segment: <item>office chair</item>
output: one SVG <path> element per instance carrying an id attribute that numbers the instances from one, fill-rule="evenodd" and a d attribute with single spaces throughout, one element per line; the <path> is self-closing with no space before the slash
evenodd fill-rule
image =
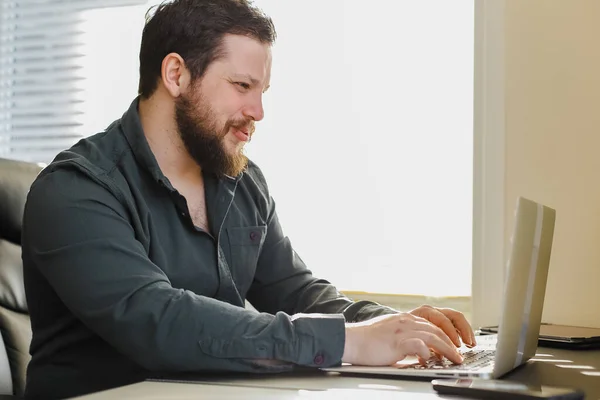
<path id="1" fill-rule="evenodd" d="M 3 339 L 0 343 L 0 394 L 22 396 L 25 388 L 27 365 L 30 359 L 29 350 L 32 333 L 25 295 L 21 254 L 21 232 L 23 212 L 27 194 L 32 183 L 41 169 L 37 164 L 0 158 L 0 333 Z M 0 396 L 0 400 L 13 396 L 4 397 Z"/>

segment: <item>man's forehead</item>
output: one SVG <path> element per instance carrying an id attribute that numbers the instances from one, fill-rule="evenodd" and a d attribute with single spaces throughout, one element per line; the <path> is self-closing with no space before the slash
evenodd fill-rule
<path id="1" fill-rule="evenodd" d="M 225 37 L 224 48 L 224 57 L 216 62 L 221 65 L 222 70 L 233 78 L 246 80 L 254 85 L 267 84 L 270 79 L 271 65 L 271 50 L 270 45 L 262 43 L 257 40 L 245 36 L 233 35 L 229 35 Z"/>
<path id="2" fill-rule="evenodd" d="M 243 57 L 254 57 L 262 59 L 266 62 L 271 58 L 271 45 L 267 43 L 264 43 L 254 38 L 242 35 L 236 35 L 228 34 L 223 37 L 223 41 L 222 43 L 224 52 L 226 57 L 236 58 Z"/>

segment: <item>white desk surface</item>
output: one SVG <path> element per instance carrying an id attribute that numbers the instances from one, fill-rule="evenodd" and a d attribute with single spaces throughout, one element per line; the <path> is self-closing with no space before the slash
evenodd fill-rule
<path id="1" fill-rule="evenodd" d="M 194 383 L 159 382 L 146 381 L 77 398 L 83 400 L 118 399 L 180 400 L 191 399 L 239 399 L 336 399 L 351 400 L 357 398 L 373 400 L 378 399 L 411 399 L 420 400 L 442 398 L 433 391 L 429 380 L 407 380 L 396 377 L 382 377 L 346 375 L 316 371 L 271 375 L 243 374 L 194 376 Z M 525 365 L 507 375 L 505 379 L 536 385 L 562 386 L 582 388 L 586 393 L 586 399 L 600 400 L 600 350 L 588 351 L 574 351 L 545 348 L 538 348 L 537 355 Z"/>
<path id="2" fill-rule="evenodd" d="M 370 378 L 357 378 L 334 376 L 306 377 L 276 379 L 252 380 L 248 382 L 243 381 L 212 383 L 207 382 L 189 383 L 180 383 L 147 381 L 111 390 L 96 393 L 78 398 L 83 400 L 118 399 L 143 399 L 154 400 L 175 399 L 179 400 L 216 398 L 223 399 L 294 399 L 298 400 L 307 399 L 338 399 L 349 400 L 357 398 L 368 398 L 373 400 L 404 399 L 426 400 L 439 398 L 431 388 L 430 382 L 414 382 L 394 381 Z"/>

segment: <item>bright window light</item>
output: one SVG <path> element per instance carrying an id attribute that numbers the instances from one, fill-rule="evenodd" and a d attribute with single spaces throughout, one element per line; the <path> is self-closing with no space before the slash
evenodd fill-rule
<path id="1" fill-rule="evenodd" d="M 271 88 L 264 98 L 266 118 L 259 125 L 247 153 L 264 171 L 277 204 L 280 219 L 297 252 L 315 274 L 330 280 L 341 289 L 386 293 L 421 294 L 432 296 L 469 296 L 471 292 L 473 115 L 473 57 L 474 1 L 414 0 L 395 1 L 377 0 L 366 3 L 358 0 L 299 1 L 257 0 L 256 4 L 274 19 L 279 36 L 274 49 Z"/>

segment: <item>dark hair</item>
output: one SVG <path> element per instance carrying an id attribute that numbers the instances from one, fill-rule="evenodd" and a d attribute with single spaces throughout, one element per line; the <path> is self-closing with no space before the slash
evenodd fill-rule
<path id="1" fill-rule="evenodd" d="M 184 59 L 186 66 L 190 71 L 192 81 L 202 77 L 207 68 L 211 63 L 224 55 L 222 46 L 224 34 L 235 34 L 248 36 L 263 43 L 274 44 L 276 33 L 272 20 L 248 0 L 175 0 L 158 5 L 153 15 L 149 17 L 152 8 L 148 11 L 146 23 L 142 35 L 140 54 L 140 69 L 139 94 L 145 99 L 153 94 L 157 87 L 161 72 L 162 60 L 170 53 L 177 53 Z"/>

